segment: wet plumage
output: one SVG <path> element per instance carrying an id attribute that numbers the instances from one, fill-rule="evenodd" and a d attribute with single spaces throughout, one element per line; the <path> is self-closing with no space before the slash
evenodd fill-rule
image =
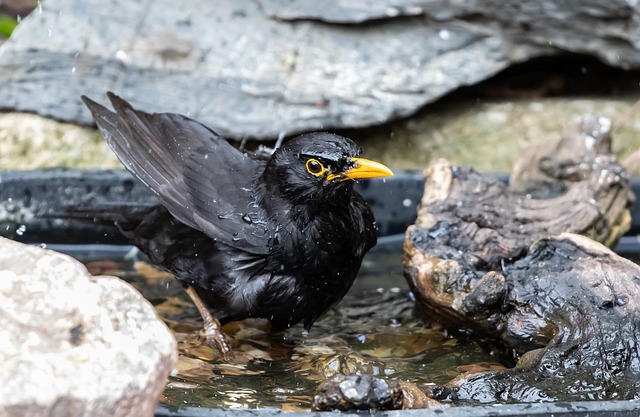
<path id="1" fill-rule="evenodd" d="M 302 322 L 308 330 L 315 320 L 343 297 L 354 281 L 364 255 L 376 242 L 374 215 L 360 195 L 354 191 L 352 179 L 391 175 L 387 167 L 358 157 L 361 151 L 350 139 L 327 133 L 303 134 L 287 142 L 267 158 L 238 151 L 223 138 L 198 122 L 177 114 L 148 114 L 134 109 L 126 102 L 113 94 L 109 94 L 115 113 L 83 97 L 101 131 L 112 149 L 127 169 L 154 191 L 161 204 L 146 210 L 122 210 L 115 219 L 119 229 L 155 263 L 170 271 L 184 284 L 193 288 L 221 323 L 251 317 L 268 318 L 278 330 Z"/>

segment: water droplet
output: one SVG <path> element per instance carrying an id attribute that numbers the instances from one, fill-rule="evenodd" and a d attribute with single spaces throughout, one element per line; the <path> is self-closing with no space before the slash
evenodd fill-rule
<path id="1" fill-rule="evenodd" d="M 46 243 L 40 243 L 40 248 L 45 249 L 46 249 L 47 245 Z"/>
<path id="2" fill-rule="evenodd" d="M 412 203 L 411 199 L 405 198 L 402 203 L 404 207 L 410 207 Z"/>
<path id="3" fill-rule="evenodd" d="M 16 234 L 19 234 L 17 235 L 22 236 L 26 230 L 26 225 L 20 225 L 16 230 Z"/>
<path id="4" fill-rule="evenodd" d="M 129 60 L 128 54 L 123 50 L 121 49 L 116 52 L 115 57 L 118 60 L 127 63 Z"/>
<path id="5" fill-rule="evenodd" d="M 76 67 L 74 67 L 76 66 L 72 67 L 71 72 L 74 73 L 76 72 Z"/>
<path id="6" fill-rule="evenodd" d="M 250 224 L 252 224 L 252 220 L 250 216 L 246 213 L 242 215 L 242 219 L 245 223 Z"/>

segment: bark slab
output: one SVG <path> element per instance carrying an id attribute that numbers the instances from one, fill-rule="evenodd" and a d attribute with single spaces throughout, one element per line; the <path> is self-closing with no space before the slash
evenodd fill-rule
<path id="1" fill-rule="evenodd" d="M 436 325 L 470 333 L 505 352 L 514 352 L 521 360 L 518 366 L 509 370 L 466 375 L 434 391 L 434 397 L 439 400 L 493 402 L 530 402 L 560 400 L 640 399 L 640 390 L 635 383 L 640 376 L 640 358 L 638 351 L 640 317 L 637 302 L 640 297 L 640 266 L 618 256 L 597 241 L 612 245 L 629 227 L 628 207 L 633 200 L 626 171 L 610 155 L 610 121 L 589 114 L 557 141 L 525 151 L 516 166 L 510 187 L 469 169 L 453 167 L 443 160 L 426 170 L 426 187 L 416 223 L 407 230 L 405 245 L 405 275 L 417 300 L 417 308 L 426 319 Z"/>

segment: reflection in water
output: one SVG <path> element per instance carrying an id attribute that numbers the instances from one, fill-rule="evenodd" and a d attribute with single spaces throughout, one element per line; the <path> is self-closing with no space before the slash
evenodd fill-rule
<path id="1" fill-rule="evenodd" d="M 401 272 L 399 252 L 373 251 L 367 256 L 355 285 L 343 301 L 315 324 L 307 338 L 303 339 L 301 326 L 296 326 L 283 333 L 271 335 L 268 323 L 260 319 L 227 324 L 224 329 L 230 337 L 237 363 L 227 364 L 215 361 L 213 350 L 206 345 L 200 332 L 202 324 L 198 313 L 179 283 L 166 273 L 158 271 L 144 263 L 102 261 L 86 264 L 92 272 L 115 274 L 129 281 L 155 305 L 159 314 L 173 331 L 179 343 L 180 356 L 175 372 L 171 377 L 162 401 L 166 405 L 233 409 L 270 407 L 286 410 L 309 410 L 316 387 L 320 381 L 335 373 L 365 373 L 393 379 L 402 379 L 425 385 L 445 382 L 465 371 L 501 368 L 497 360 L 472 343 L 466 343 L 429 328 L 412 316 L 413 303 Z"/>

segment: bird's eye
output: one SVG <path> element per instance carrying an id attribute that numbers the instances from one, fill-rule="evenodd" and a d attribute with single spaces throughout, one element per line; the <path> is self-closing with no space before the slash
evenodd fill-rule
<path id="1" fill-rule="evenodd" d="M 326 170 L 326 169 L 323 164 L 316 159 L 311 158 L 307 160 L 306 164 L 306 168 L 308 172 L 315 176 L 320 176 L 324 174 Z"/>

